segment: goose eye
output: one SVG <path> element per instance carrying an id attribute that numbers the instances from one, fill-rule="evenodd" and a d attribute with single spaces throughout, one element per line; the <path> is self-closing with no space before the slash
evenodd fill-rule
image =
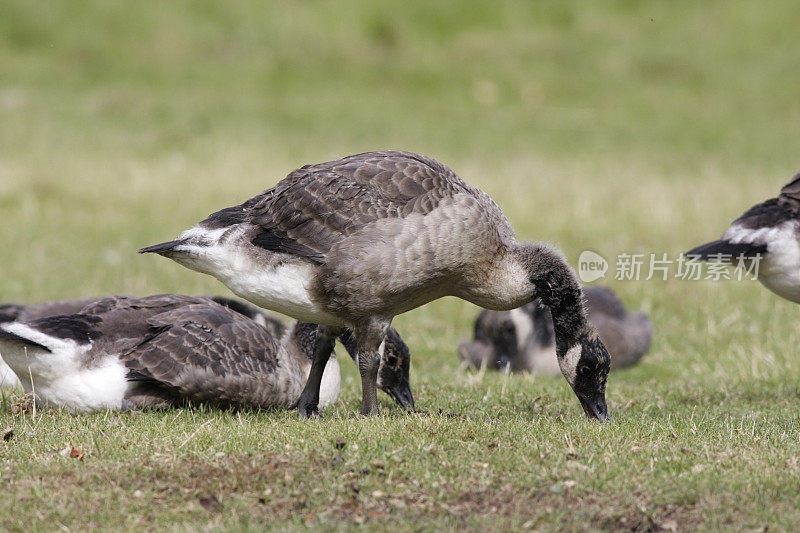
<path id="1" fill-rule="evenodd" d="M 585 365 L 580 365 L 578 369 L 579 374 L 583 376 L 588 376 L 591 372 L 591 370 L 589 366 Z"/>

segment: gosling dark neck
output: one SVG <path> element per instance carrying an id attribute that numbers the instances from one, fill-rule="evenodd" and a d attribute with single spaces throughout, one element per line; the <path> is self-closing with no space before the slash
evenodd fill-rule
<path id="1" fill-rule="evenodd" d="M 553 320 L 556 349 L 557 356 L 562 357 L 569 348 L 575 345 L 579 341 L 581 336 L 584 332 L 587 324 L 586 312 L 583 303 L 582 293 L 580 287 L 578 287 L 576 296 L 571 295 L 568 301 L 563 302 L 557 306 L 551 306 L 551 313 Z"/>
<path id="2" fill-rule="evenodd" d="M 534 288 L 534 298 L 538 298 L 543 304 L 550 308 L 553 321 L 557 355 L 561 358 L 568 349 L 576 344 L 585 332 L 587 325 L 587 315 L 584 305 L 582 289 L 575 273 L 558 250 L 544 243 L 523 244 L 522 251 Z"/>

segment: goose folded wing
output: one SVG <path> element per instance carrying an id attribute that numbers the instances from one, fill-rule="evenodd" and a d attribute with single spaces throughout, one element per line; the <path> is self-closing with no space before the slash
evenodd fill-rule
<path id="1" fill-rule="evenodd" d="M 797 201 L 788 201 L 782 197 L 770 199 L 754 206 L 750 208 L 733 222 L 731 229 L 735 232 L 737 228 L 741 228 L 752 230 L 774 227 L 786 221 L 797 219 L 799 213 Z M 730 237 L 729 233 L 734 233 L 729 230 L 722 238 Z"/>
<path id="2" fill-rule="evenodd" d="M 442 198 L 466 190 L 466 186 L 451 170 L 436 162 L 418 155 L 399 152 L 378 152 L 352 156 L 338 161 L 306 166 L 292 172 L 273 189 L 265 192 L 259 201 L 250 208 L 249 222 L 259 228 L 251 241 L 256 247 L 305 257 L 324 264 L 326 255 L 334 245 L 368 225 L 384 218 L 402 218 L 416 213 L 423 215 L 435 209 Z"/>
<path id="3" fill-rule="evenodd" d="M 156 315 L 148 320 L 152 334 L 132 350 L 120 357 L 129 370 L 128 380 L 156 382 L 165 387 L 178 391 L 188 399 L 210 402 L 233 399 L 250 376 L 271 372 L 278 364 L 276 356 L 278 349 L 276 341 L 257 323 L 244 317 L 233 316 L 232 312 L 214 303 L 188 305 Z"/>

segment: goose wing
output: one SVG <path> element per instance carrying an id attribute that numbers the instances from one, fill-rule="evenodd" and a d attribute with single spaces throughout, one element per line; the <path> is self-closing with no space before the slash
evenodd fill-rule
<path id="1" fill-rule="evenodd" d="M 750 208 L 732 223 L 732 229 L 740 227 L 751 230 L 774 227 L 783 222 L 800 218 L 800 174 L 796 174 L 791 181 L 782 188 L 778 197 L 767 200 Z"/>
<path id="2" fill-rule="evenodd" d="M 424 215 L 436 208 L 442 198 L 466 191 L 474 192 L 452 170 L 432 159 L 416 154 L 394 151 L 364 153 L 329 162 L 305 166 L 294 171 L 274 187 L 242 205 L 213 214 L 200 224 L 210 228 L 241 219 L 257 228 L 251 238 L 252 244 L 268 250 L 301 256 L 324 264 L 326 255 L 335 244 L 375 221 L 386 218 L 403 218 L 415 213 Z"/>
<path id="3" fill-rule="evenodd" d="M 150 335 L 129 352 L 119 355 L 129 371 L 128 380 L 157 383 L 167 388 L 179 391 L 181 395 L 189 399 L 212 402 L 242 398 L 250 384 L 260 376 L 273 374 L 281 362 L 278 358 L 278 344 L 266 330 L 255 322 L 214 303 L 209 302 L 183 306 L 155 315 L 147 321 L 151 329 Z"/>
<path id="4" fill-rule="evenodd" d="M 791 181 L 784 186 L 778 196 L 753 206 L 732 222 L 720 239 L 697 247 L 686 253 L 687 256 L 695 256 L 705 260 L 713 259 L 718 260 L 723 256 L 736 257 L 754 257 L 769 252 L 771 244 L 783 241 L 791 242 L 797 239 L 796 233 L 800 227 L 800 173 L 795 175 Z"/>
<path id="5" fill-rule="evenodd" d="M 11 322 L 16 321 L 25 308 L 25 306 L 17 304 L 9 303 L 4 304 L 0 304 L 0 323 L 7 322 Z"/>

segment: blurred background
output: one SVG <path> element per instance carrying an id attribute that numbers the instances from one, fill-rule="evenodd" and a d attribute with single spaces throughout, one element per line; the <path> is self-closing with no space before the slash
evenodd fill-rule
<path id="1" fill-rule="evenodd" d="M 136 255 L 137 248 L 170 239 L 211 212 L 239 202 L 271 186 L 296 167 L 373 149 L 405 149 L 433 156 L 494 197 L 513 222 L 521 239 L 547 239 L 563 249 L 574 266 L 581 250 L 592 249 L 612 260 L 617 253 L 677 253 L 718 236 L 746 207 L 771 196 L 799 169 L 800 3 L 772 2 L 768 9 L 755 2 L 547 2 L 307 1 L 266 3 L 66 1 L 5 0 L 0 7 L 0 299 L 27 302 L 100 294 L 227 293 L 216 281 L 157 257 Z M 755 284 L 669 281 L 610 282 L 629 306 L 651 312 L 656 326 L 653 362 L 670 373 L 669 356 L 680 353 L 703 365 L 692 353 L 716 341 L 736 352 L 737 335 L 753 335 L 745 328 L 706 337 L 716 324 L 739 324 L 741 300 L 754 312 L 782 313 L 792 320 L 794 308 Z M 454 366 L 456 338 L 468 335 L 475 307 L 446 299 L 397 319 L 417 353 L 447 352 Z"/>

